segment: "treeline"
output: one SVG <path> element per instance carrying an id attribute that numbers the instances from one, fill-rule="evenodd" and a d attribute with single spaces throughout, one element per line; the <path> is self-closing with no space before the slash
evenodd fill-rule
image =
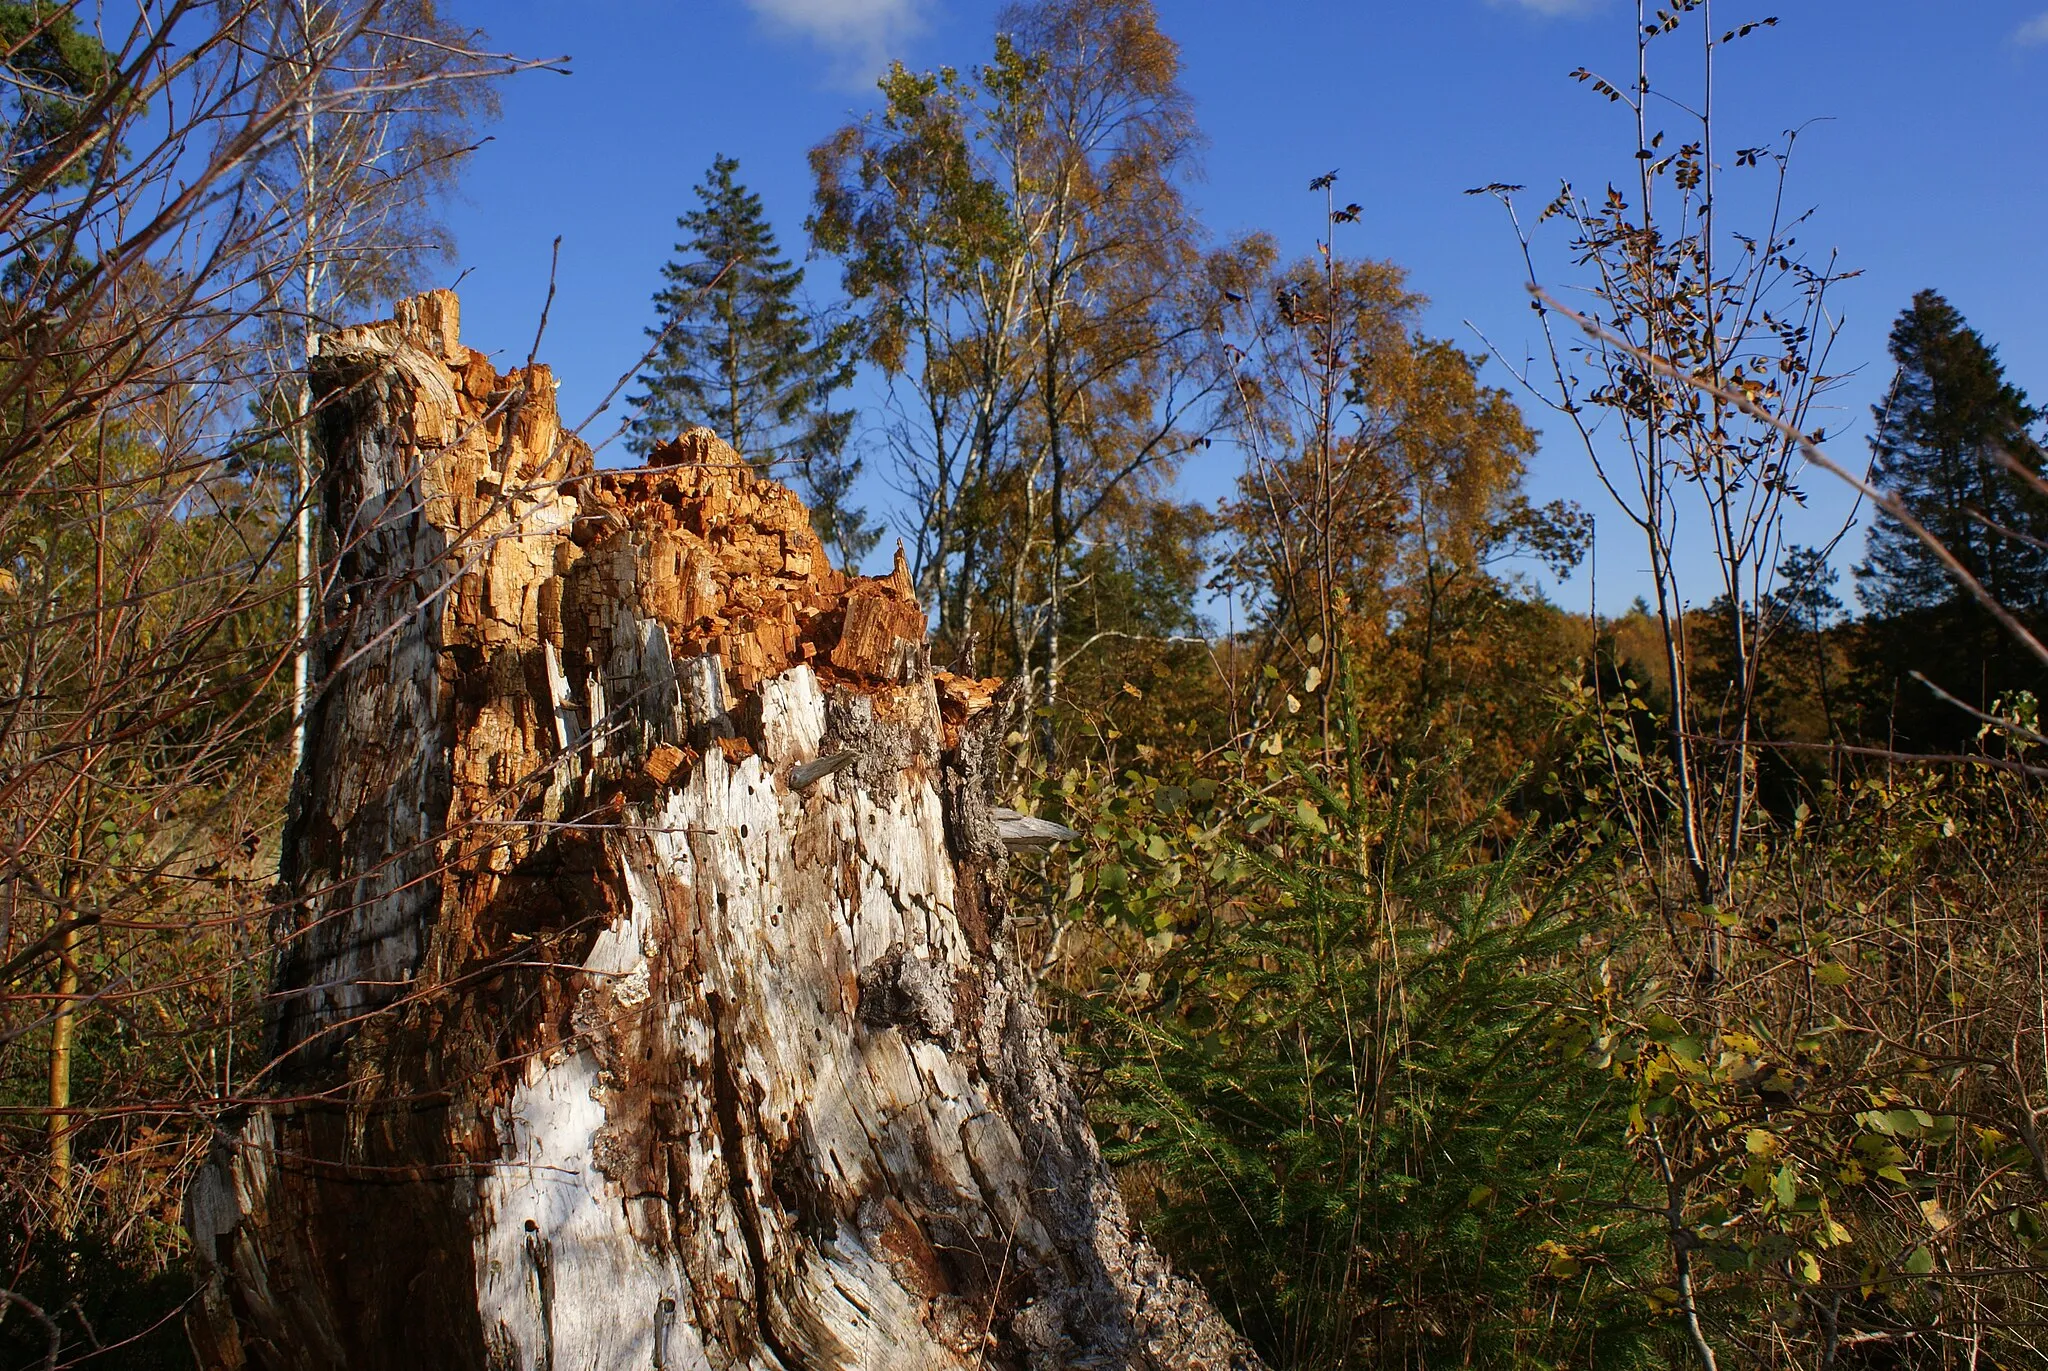
<path id="1" fill-rule="evenodd" d="M 1398 266 L 1357 256 L 1346 241 L 1359 209 L 1338 204 L 1332 176 L 1310 188 L 1327 210 L 1328 236 L 1291 258 L 1269 234 L 1216 243 L 1186 200 L 1201 144 L 1174 47 L 1149 4 L 1097 1 L 1011 8 L 985 65 L 920 73 L 896 65 L 880 80 L 881 106 L 813 148 L 809 254 L 838 265 L 837 301 L 816 305 L 732 160 L 719 157 L 698 189 L 656 303 L 654 362 L 635 397 L 634 439 L 644 447 L 692 423 L 735 434 L 754 463 L 804 489 L 830 542 L 852 560 L 874 545 L 877 515 L 851 502 L 881 486 L 944 658 L 1012 681 L 1013 764 L 1042 774 L 1112 743 L 1098 714 L 1110 700 L 1160 697 L 1153 716 L 1196 751 L 1235 737 L 1261 708 L 1263 668 L 1308 654 L 1328 679 L 1345 636 L 1334 617 L 1397 624 L 1417 588 L 1429 599 L 1424 621 L 1475 593 L 1529 597 L 1495 573 L 1515 555 L 1533 553 L 1566 571 L 1581 555 L 1587 522 L 1569 505 L 1532 509 L 1519 491 L 1536 438 L 1507 392 L 1480 379 L 1481 358 L 1420 331 L 1422 300 Z M 1185 499 L 1177 482 L 1190 462 L 1238 463 L 1246 475 L 1219 509 Z M 883 398 L 870 414 L 842 408 L 863 366 Z M 1226 602 L 1251 616 L 1236 628 L 1215 622 Z M 1218 694 L 1213 652 L 1231 657 Z"/>
<path id="2" fill-rule="evenodd" d="M 1577 76 L 1627 118 L 1613 185 L 1524 208 L 1520 187 L 1490 185 L 1534 279 L 1547 353 L 1523 370 L 1428 334 L 1408 275 L 1364 252 L 1340 181 L 1316 176 L 1320 241 L 1215 240 L 1188 200 L 1202 142 L 1173 41 L 1149 0 L 1043 0 L 1006 9 L 982 64 L 884 75 L 873 110 L 817 144 L 804 251 L 839 279 L 821 305 L 730 158 L 708 169 L 660 278 L 628 431 L 639 450 L 701 423 L 808 497 L 826 542 L 849 563 L 900 536 L 943 664 L 1005 679 L 1008 798 L 1082 831 L 1082 843 L 1012 868 L 1019 920 L 1134 1206 L 1276 1367 L 2021 1367 L 2041 1364 L 2048 1211 L 2040 695 L 2048 536 L 2037 413 L 1953 307 L 1927 291 L 1898 318 L 1867 478 L 1883 503 L 1814 548 L 1787 542 L 1808 483 L 1864 472 L 1812 420 L 1840 376 L 1829 300 L 1850 273 L 1800 256 L 1788 144 L 1714 162 L 1699 89 L 1656 83 L 1756 36 L 1682 0 L 1638 32 L 1644 80 Z M 376 311 L 449 249 L 433 212 L 516 61 L 413 0 L 163 0 L 122 41 L 51 0 L 4 0 L 0 317 L 0 1091 L 10 1355 L 136 1339 L 101 1364 L 181 1365 L 180 1191 L 220 1115 L 262 1086 L 263 986 L 288 920 L 269 894 L 312 643 L 347 607 L 323 600 L 339 547 L 318 537 L 305 355 L 318 331 Z M 1540 427 L 1545 460 L 1580 462 L 1620 509 L 1605 539 L 1648 558 L 1637 608 L 1596 620 L 1546 600 L 1528 574 L 1575 575 L 1592 541 L 1588 515 L 1523 494 Z M 1190 462 L 1233 462 L 1234 488 L 1213 508 L 1181 493 Z M 1679 574 L 1709 548 L 1708 584 Z"/>
<path id="3" fill-rule="evenodd" d="M 1216 244 L 1184 199 L 1201 147 L 1171 41 L 1142 7 L 1102 4 L 1008 11 L 987 66 L 884 76 L 881 108 L 817 145 L 807 255 L 838 267 L 836 299 L 820 305 L 731 158 L 718 157 L 697 190 L 647 332 L 655 344 L 629 426 L 637 452 L 698 423 L 732 436 L 761 470 L 801 487 L 830 546 L 856 564 L 888 529 L 901 536 L 945 652 L 1017 681 L 1016 713 L 1066 720 L 1025 731 L 1022 757 L 1048 767 L 1103 740 L 1055 707 L 1072 672 L 1090 677 L 1068 706 L 1082 715 L 1163 649 L 1176 679 L 1198 658 L 1172 647 L 1227 648 L 1229 698 L 1253 699 L 1263 667 L 1288 656 L 1329 676 L 1342 637 L 1332 616 L 1413 628 L 1437 651 L 1441 615 L 1475 586 L 1541 610 L 1521 568 L 1568 579 L 1590 541 L 1591 518 L 1564 501 L 1532 509 L 1520 489 L 1538 440 L 1512 390 L 1481 381 L 1484 358 L 1419 331 L 1423 299 L 1396 264 L 1354 256 L 1334 174 L 1310 183 L 1330 231 L 1291 262 L 1268 234 Z M 1665 620 L 1683 646 L 1688 690 L 1740 697 L 1765 737 L 1804 750 L 1830 743 L 1952 753 L 1980 726 L 1913 673 L 1983 710 L 2039 684 L 2039 663 L 1954 578 L 1937 553 L 1879 509 L 1866 533 L 1845 523 L 1822 548 L 1784 543 L 1777 500 L 1800 494 L 1789 469 L 1728 479 L 1726 496 L 1762 486 L 1765 506 L 1719 536 L 1732 585 L 1679 589 L 1669 572 L 1671 533 L 1655 538 L 1662 609 L 1642 600 L 1617 622 L 1542 615 L 1536 654 L 1614 658 L 1668 707 L 1673 664 L 1660 642 Z M 1871 480 L 1899 497 L 1994 598 L 2026 616 L 2048 603 L 2040 493 L 2003 463 L 2032 461 L 2035 412 L 1987 344 L 1937 292 L 1923 291 L 1900 316 L 1890 342 L 1896 378 L 1875 411 Z M 1785 399 L 1801 415 L 1833 384 L 1811 319 L 1769 320 L 1762 279 L 1713 286 L 1751 293 L 1749 327 L 1777 343 L 1767 364 L 1796 379 Z M 1178 496 L 1187 463 L 1242 465 L 1235 495 L 1213 509 Z M 1245 725 L 1201 686 L 1177 704 L 1211 747 Z M 1810 312 L 1838 279 L 1783 261 L 1771 286 L 1791 285 Z M 870 414 L 852 407 L 862 366 L 883 398 Z M 1522 375 L 1522 402 L 1575 405 Z M 1865 545 L 1846 600 L 1837 567 Z M 1621 245 L 1584 222 L 1577 247 Z M 858 508 L 861 491 L 885 495 L 885 509 Z"/>

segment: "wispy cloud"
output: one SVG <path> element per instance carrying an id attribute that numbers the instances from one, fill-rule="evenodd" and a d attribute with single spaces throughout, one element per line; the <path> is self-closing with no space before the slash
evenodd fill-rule
<path id="1" fill-rule="evenodd" d="M 2013 41 L 2019 45 L 2028 46 L 2048 45 L 2048 12 L 2044 12 L 2034 18 L 2024 22 L 2018 27 L 2013 36 Z"/>
<path id="2" fill-rule="evenodd" d="M 1489 0 L 1495 7 L 1518 9 L 1546 17 L 1570 17 L 1587 14 L 1604 6 L 1607 0 Z"/>
<path id="3" fill-rule="evenodd" d="M 748 7 L 774 29 L 809 41 L 828 53 L 837 79 L 858 82 L 874 75 L 890 57 L 900 55 L 900 44 L 922 28 L 925 0 L 745 0 Z"/>

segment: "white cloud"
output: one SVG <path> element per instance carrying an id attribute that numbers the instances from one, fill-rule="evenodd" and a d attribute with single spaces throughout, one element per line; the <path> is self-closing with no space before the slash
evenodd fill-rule
<path id="1" fill-rule="evenodd" d="M 1546 17 L 1568 17 L 1586 14 L 1603 6 L 1606 0 L 1490 0 L 1497 7 L 1522 9 Z"/>
<path id="2" fill-rule="evenodd" d="M 901 55 L 900 44 L 923 27 L 924 0 L 744 0 L 749 8 L 772 28 L 810 41 L 830 54 L 836 76 L 855 81 L 874 76 L 890 57 Z"/>
<path id="3" fill-rule="evenodd" d="M 2048 12 L 2044 12 L 2036 17 L 2021 24 L 2013 36 L 2013 41 L 2021 45 L 2029 46 L 2048 45 Z"/>

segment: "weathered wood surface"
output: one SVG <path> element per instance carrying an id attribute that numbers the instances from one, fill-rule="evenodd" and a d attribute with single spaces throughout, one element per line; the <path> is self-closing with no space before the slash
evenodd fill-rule
<path id="1" fill-rule="evenodd" d="M 799 502 L 699 429 L 638 470 L 593 472 L 586 448 L 560 430 L 545 369 L 501 375 L 457 340 L 455 298 L 440 292 L 402 306 L 398 320 L 330 336 L 320 361 L 327 520 L 344 553 L 307 764 L 295 797 L 284 874 L 294 901 L 269 1013 L 273 1100 L 229 1126 L 188 1202 L 193 1239 L 210 1278 L 192 1337 L 206 1366 L 284 1368 L 1118 1368 L 1248 1368 L 1256 1362 L 1192 1284 L 1174 1275 L 1134 1229 L 1097 1151 L 1009 943 L 1000 885 L 1006 843 L 986 799 L 984 751 L 996 684 L 931 671 L 907 575 L 854 579 L 831 568 Z"/>

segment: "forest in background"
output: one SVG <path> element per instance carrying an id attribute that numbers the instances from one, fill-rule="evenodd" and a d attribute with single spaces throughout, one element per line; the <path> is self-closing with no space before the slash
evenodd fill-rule
<path id="1" fill-rule="evenodd" d="M 1315 177 L 1326 234 L 1303 255 L 1261 235 L 1216 242 L 1186 201 L 1202 143 L 1166 17 L 1144 0 L 1043 0 L 1005 10 L 975 68 L 887 72 L 866 116 L 819 136 L 807 243 L 780 247 L 738 164 L 720 158 L 685 202 L 640 364 L 617 388 L 636 450 L 702 423 L 804 495 L 839 558 L 899 536 L 942 663 L 1004 680 L 1007 798 L 1084 836 L 1010 872 L 1028 943 L 1104 1140 L 1147 1227 L 1276 1367 L 2022 1367 L 2042 1364 L 2048 1229 L 2048 917 L 2040 848 L 2048 517 L 2038 410 L 1936 289 L 1899 303 L 1887 358 L 1836 356 L 1831 293 L 1854 267 L 1806 256 L 1793 147 L 1725 147 L 1660 82 L 1774 35 L 1765 15 L 1731 26 L 1698 0 L 1642 9 L 1636 71 L 1574 74 L 1617 119 L 1611 182 L 1539 192 L 1501 185 L 1502 251 L 1525 260 L 1550 349 L 1530 368 L 1424 334 L 1418 282 L 1360 249 L 1342 179 Z M 222 1120 L 261 1087 L 278 841 L 338 542 L 312 522 L 319 480 L 304 362 L 322 330 L 380 315 L 456 252 L 436 216 L 508 80 L 554 63 L 501 54 L 427 0 L 159 0 L 131 30 L 86 5 L 0 0 L 0 828 L 0 1346 L 9 1364 L 184 1366 L 182 1190 Z M 1650 573 L 1632 611 L 1603 620 L 1550 603 L 1524 572 L 1583 573 L 1588 516 L 1523 494 L 1541 459 L 1581 464 L 1619 506 Z M 1865 453 L 1816 431 L 1828 390 L 1858 365 L 1894 374 Z M 1870 519 L 1813 548 L 1788 542 L 1788 516 L 1815 482 L 1861 483 Z M 1242 455 L 1235 491 L 1215 507 L 1187 501 L 1175 477 L 1195 452 Z"/>

